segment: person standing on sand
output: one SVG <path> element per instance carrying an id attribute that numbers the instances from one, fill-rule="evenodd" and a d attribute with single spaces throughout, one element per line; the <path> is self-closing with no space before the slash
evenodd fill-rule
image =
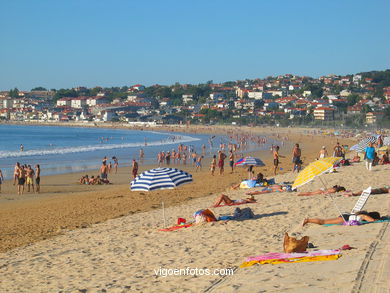
<path id="1" fill-rule="evenodd" d="M 115 174 L 117 174 L 118 164 L 119 166 L 118 162 L 118 158 L 117 160 L 116 156 L 112 157 L 112 158 L 114 161 Z"/>
<path id="2" fill-rule="evenodd" d="M 3 175 L 1 169 L 0 170 L 0 194 L 1 192 L 1 187 L 2 183 L 4 180 Z"/>
<path id="3" fill-rule="evenodd" d="M 15 165 L 14 170 L 14 180 L 13 185 L 16 185 L 18 182 L 19 177 L 18 176 L 19 172 L 20 164 L 18 161 Z"/>
<path id="4" fill-rule="evenodd" d="M 273 150 L 273 155 L 274 171 L 274 175 L 277 175 L 277 171 L 279 164 L 279 157 L 285 157 L 280 155 L 279 154 L 279 146 L 276 146 Z"/>
<path id="5" fill-rule="evenodd" d="M 293 157 L 292 161 L 293 163 L 293 167 L 292 172 L 296 171 L 294 170 L 296 169 L 298 173 L 300 171 L 300 167 L 302 162 L 301 161 L 301 150 L 298 143 L 297 143 L 293 149 L 292 155 Z"/>
<path id="6" fill-rule="evenodd" d="M 221 175 L 223 175 L 224 171 L 224 161 L 226 157 L 226 156 L 220 149 L 218 152 L 218 166 L 220 170 L 219 173 Z"/>
<path id="7" fill-rule="evenodd" d="M 34 171 L 31 166 L 32 165 L 28 165 L 26 172 L 26 178 L 27 192 L 30 192 L 30 186 L 32 187 L 32 191 L 35 192 L 34 181 L 34 175 L 35 175 Z"/>
<path id="8" fill-rule="evenodd" d="M 231 168 L 231 174 L 233 173 L 234 169 L 234 161 L 235 157 L 233 152 L 234 151 L 230 150 L 229 159 L 229 165 Z"/>
<path id="9" fill-rule="evenodd" d="M 41 171 L 40 166 L 38 163 L 35 167 L 35 177 L 36 189 L 36 193 L 39 193 L 40 191 L 40 175 Z"/>
<path id="10" fill-rule="evenodd" d="M 18 171 L 18 182 L 17 189 L 18 195 L 22 195 L 24 193 L 25 175 L 26 174 L 23 166 L 19 166 Z"/>
<path id="11" fill-rule="evenodd" d="M 106 178 L 107 180 L 108 170 L 108 165 L 107 167 L 106 161 L 103 161 L 101 166 L 100 169 L 100 178 L 105 180 Z"/>
<path id="12" fill-rule="evenodd" d="M 321 159 L 327 157 L 328 157 L 328 153 L 325 146 L 322 146 L 322 147 L 319 153 L 319 159 Z"/>
<path id="13" fill-rule="evenodd" d="M 366 146 L 365 152 L 366 166 L 367 170 L 371 171 L 372 169 L 373 159 L 374 161 L 375 155 L 375 148 L 374 148 L 372 143 L 370 142 L 368 146 L 367 148 Z"/>
<path id="14" fill-rule="evenodd" d="M 136 178 L 138 174 L 138 164 L 136 160 L 134 159 L 133 158 L 132 165 L 132 172 L 133 178 Z"/>
<path id="15" fill-rule="evenodd" d="M 333 156 L 336 157 L 343 157 L 343 148 L 341 147 L 339 142 L 337 142 L 335 148 L 334 146 L 334 151 Z"/>

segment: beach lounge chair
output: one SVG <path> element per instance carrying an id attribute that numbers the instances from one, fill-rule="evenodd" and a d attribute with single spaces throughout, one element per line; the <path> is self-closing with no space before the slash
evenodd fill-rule
<path id="1" fill-rule="evenodd" d="M 361 211 L 363 208 L 369 197 L 371 193 L 372 188 L 370 186 L 362 192 L 354 207 L 351 212 L 351 214 L 355 214 Z"/>
<path id="2" fill-rule="evenodd" d="M 372 188 L 371 186 L 364 190 L 363 190 L 356 203 L 350 213 L 352 215 L 354 215 L 362 210 L 369 197 L 371 193 Z M 346 223 L 348 222 L 344 220 L 343 215 L 348 213 L 342 213 L 337 205 L 333 199 L 333 197 L 331 197 L 332 200 L 336 208 L 343 219 L 345 224 Z"/>

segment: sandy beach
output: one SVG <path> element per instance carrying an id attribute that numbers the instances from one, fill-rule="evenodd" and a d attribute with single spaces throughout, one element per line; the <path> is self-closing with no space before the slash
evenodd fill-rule
<path id="1" fill-rule="evenodd" d="M 143 292 L 170 292 L 174 290 L 182 292 L 276 292 L 280 291 L 295 292 L 369 292 L 363 289 L 371 283 L 379 293 L 390 286 L 384 274 L 389 264 L 388 223 L 371 224 L 357 227 L 332 226 L 324 227 L 311 224 L 302 228 L 301 223 L 304 217 L 337 217 L 337 211 L 328 196 L 297 197 L 295 193 L 274 193 L 255 196 L 259 203 L 247 205 L 255 214 L 254 220 L 217 222 L 171 232 L 161 232 L 157 230 L 163 226 L 161 202 L 165 202 L 167 223 L 173 225 L 179 216 L 191 220 L 193 212 L 211 206 L 217 195 L 223 192 L 235 199 L 244 198 L 246 190 L 231 190 L 229 186 L 247 177 L 246 171 L 237 168 L 235 173 L 222 176 L 210 176 L 206 161 L 203 171 L 196 173 L 192 167 L 181 168 L 193 174 L 194 182 L 176 189 L 144 193 L 129 191 L 129 167 L 120 168 L 118 174 L 111 176 L 113 185 L 99 186 L 84 186 L 76 183 L 81 174 L 69 174 L 43 177 L 42 194 L 28 194 L 17 196 L 11 183 L 4 182 L 0 199 L 1 234 L 0 245 L 1 251 L 0 272 L 4 280 L 0 284 L 0 290 L 12 292 L 72 291 L 103 292 L 126 292 L 134 289 Z M 256 265 L 252 267 L 236 269 L 247 257 L 269 252 L 282 252 L 283 236 L 286 231 L 295 235 L 307 235 L 318 249 L 336 249 L 347 243 L 357 249 L 343 252 L 343 257 L 335 261 L 275 265 Z M 354 192 L 370 186 L 379 187 L 389 183 L 389 166 L 378 166 L 369 174 L 362 162 L 353 166 L 343 167 L 336 173 L 323 175 L 328 187 L 339 183 Z M 321 146 L 325 144 L 330 151 L 337 137 L 315 136 L 284 129 L 290 140 L 280 152 L 287 158 L 281 158 L 282 175 L 275 176 L 276 182 L 293 181 L 296 175 L 291 173 L 291 144 L 297 142 L 302 146 L 304 163 L 309 163 L 315 159 Z M 217 269 L 234 268 L 234 276 L 156 276 L 155 269 L 182 269 L 187 267 Z M 367 210 L 378 210 L 384 215 L 390 215 L 389 195 L 373 195 L 367 204 Z M 270 151 L 254 154 L 263 158 L 268 166 L 256 170 L 263 172 L 267 178 L 273 177 Z M 357 199 L 337 196 L 337 205 L 344 211 L 350 211 Z M 310 192 L 323 186 L 318 179 L 298 189 Z M 211 209 L 217 215 L 232 214 L 233 207 Z M 350 140 L 338 138 L 342 144 L 352 144 Z"/>
<path id="2" fill-rule="evenodd" d="M 161 209 L 137 213 L 72 231 L 63 231 L 61 235 L 24 247 L 17 248 L 1 254 L 0 268 L 3 281 L 0 285 L 1 291 L 22 292 L 60 291 L 67 292 L 125 292 L 130 291 L 157 292 L 269 292 L 386 292 L 390 286 L 386 272 L 389 265 L 389 234 L 388 223 L 377 223 L 360 226 L 339 226 L 325 227 L 310 224 L 302 228 L 301 224 L 303 217 L 337 217 L 337 211 L 328 196 L 297 197 L 295 193 L 274 193 L 255 196 L 259 203 L 247 205 L 254 211 L 255 219 L 243 221 L 224 221 L 192 227 L 173 232 L 161 232 L 157 230 L 163 226 Z M 284 232 L 296 235 L 308 235 L 317 249 L 336 249 L 347 244 L 357 249 L 342 252 L 342 257 L 335 261 L 271 265 L 257 265 L 247 268 L 237 268 L 247 257 L 269 252 L 281 252 Z M 337 173 L 322 175 L 328 186 L 342 183 L 347 189 L 358 190 L 371 185 L 377 187 L 388 183 L 389 166 L 378 166 L 368 175 L 363 164 L 341 168 Z M 166 213 L 168 223 L 174 224 L 178 216 L 191 219 L 193 211 L 210 206 L 216 195 L 210 195 L 168 207 Z M 170 269 L 187 267 L 217 269 L 234 268 L 234 276 L 156 276 L 154 271 L 163 268 Z M 390 195 L 372 195 L 366 206 L 366 210 L 376 210 L 387 216 L 390 212 Z M 356 201 L 356 197 L 336 196 L 337 205 L 343 210 L 349 211 Z M 226 194 L 236 199 L 244 197 L 245 190 L 226 190 Z M 301 191 L 317 189 L 323 185 L 318 179 L 305 186 Z M 233 207 L 211 209 L 217 215 L 232 213 Z M 289 181 L 295 177 L 291 174 L 277 176 L 277 181 Z"/>

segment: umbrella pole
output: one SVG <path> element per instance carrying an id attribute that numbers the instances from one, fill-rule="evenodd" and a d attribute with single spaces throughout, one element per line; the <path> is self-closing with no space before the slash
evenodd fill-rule
<path id="1" fill-rule="evenodd" d="M 164 202 L 162 202 L 163 219 L 164 227 L 165 228 L 166 228 L 166 224 L 165 209 Z"/>
<path id="2" fill-rule="evenodd" d="M 331 200 L 336 208 L 342 219 L 343 219 L 344 223 L 346 223 L 346 222 L 343 216 L 342 217 L 342 213 L 336 204 L 333 197 L 330 193 L 325 193 L 330 196 Z M 323 185 L 324 185 L 325 189 L 326 191 L 327 189 L 327 188 L 324 182 L 321 178 L 320 176 L 318 177 Z"/>

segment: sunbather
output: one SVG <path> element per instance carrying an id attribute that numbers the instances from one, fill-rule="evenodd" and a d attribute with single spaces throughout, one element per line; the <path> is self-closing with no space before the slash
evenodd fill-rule
<path id="1" fill-rule="evenodd" d="M 217 207 L 221 205 L 221 204 L 232 205 L 239 204 L 252 203 L 256 202 L 256 199 L 252 196 L 251 196 L 248 198 L 244 199 L 234 200 L 230 199 L 227 195 L 221 194 L 217 199 L 213 206 L 213 207 Z"/>
<path id="2" fill-rule="evenodd" d="M 261 184 L 268 183 L 268 181 L 264 176 L 262 173 L 258 173 L 257 176 L 251 179 L 248 180 L 251 180 L 256 181 L 255 184 L 259 184 L 259 185 Z M 241 183 L 241 182 L 237 184 L 231 186 L 231 189 L 238 189 L 240 187 Z"/>
<path id="3" fill-rule="evenodd" d="M 248 192 L 245 194 L 254 196 L 253 195 L 269 193 L 276 192 L 281 192 L 285 191 L 281 185 L 270 185 L 261 190 L 250 192 Z"/>
<path id="4" fill-rule="evenodd" d="M 380 212 L 370 212 L 362 211 L 354 215 L 348 214 L 343 214 L 343 215 L 336 218 L 327 219 L 311 218 L 305 218 L 302 224 L 303 226 L 309 223 L 312 223 L 320 225 L 329 224 L 341 224 L 345 222 L 343 221 L 355 220 L 360 222 L 363 221 L 371 222 L 382 219 L 379 213 Z"/>
<path id="5" fill-rule="evenodd" d="M 323 188 L 312 192 L 299 193 L 298 196 L 308 196 L 321 194 L 325 194 L 336 193 L 342 191 L 346 191 L 346 189 L 345 188 L 341 186 L 336 185 L 330 188 L 326 189 Z"/>
<path id="6" fill-rule="evenodd" d="M 389 186 L 385 186 L 385 187 L 373 189 L 371 190 L 371 194 L 383 194 L 390 193 L 390 188 Z M 359 196 L 361 195 L 363 191 L 360 191 L 355 193 L 353 192 L 348 192 L 343 194 L 343 195 L 348 197 L 353 196 Z"/>

